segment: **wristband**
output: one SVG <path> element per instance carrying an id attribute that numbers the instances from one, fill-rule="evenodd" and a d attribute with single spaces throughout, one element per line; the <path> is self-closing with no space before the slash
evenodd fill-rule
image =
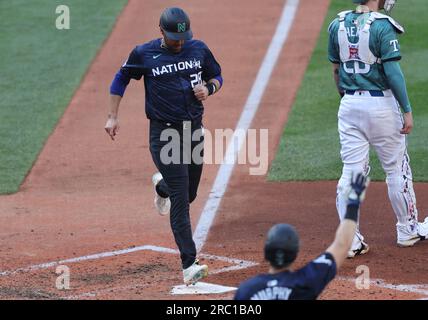
<path id="1" fill-rule="evenodd" d="M 344 218 L 347 219 L 357 222 L 358 222 L 358 216 L 359 204 L 357 203 L 351 203 L 347 205 L 347 210 Z"/>
<path id="2" fill-rule="evenodd" d="M 216 91 L 216 87 L 214 83 L 208 83 L 204 86 L 206 86 L 208 90 L 208 94 L 209 96 L 215 93 Z"/>

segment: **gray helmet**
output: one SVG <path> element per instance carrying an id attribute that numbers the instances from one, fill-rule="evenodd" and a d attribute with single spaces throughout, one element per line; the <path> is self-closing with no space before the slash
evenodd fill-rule
<path id="1" fill-rule="evenodd" d="M 193 35 L 190 26 L 190 20 L 187 14 L 181 8 L 174 7 L 165 9 L 161 15 L 160 20 L 160 27 L 164 32 L 167 38 L 173 40 L 188 40 L 192 39 Z"/>
<path id="2" fill-rule="evenodd" d="M 270 262 L 271 265 L 276 268 L 282 268 L 286 267 L 292 263 L 296 259 L 299 249 L 299 238 L 295 228 L 288 224 L 276 224 L 269 230 L 265 244 L 264 251 L 265 259 Z"/>

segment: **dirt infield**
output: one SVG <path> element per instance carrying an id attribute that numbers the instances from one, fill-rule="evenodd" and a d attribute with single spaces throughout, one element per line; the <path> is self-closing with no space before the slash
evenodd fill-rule
<path id="1" fill-rule="evenodd" d="M 142 82 L 132 82 L 122 102 L 120 114 L 121 131 L 114 143 L 104 132 L 110 82 L 114 74 L 135 45 L 158 36 L 158 16 L 168 2 L 131 0 L 122 13 L 113 32 L 97 56 L 57 127 L 49 139 L 18 194 L 0 197 L 0 238 L 1 242 L 0 299 L 229 299 L 234 293 L 215 295 L 170 295 L 172 286 L 181 284 L 181 268 L 170 228 L 168 218 L 158 216 L 154 210 L 151 177 L 155 169 L 148 148 L 148 123 L 144 114 L 144 91 Z M 299 183 L 268 183 L 265 176 L 248 176 L 248 166 L 243 165 L 236 168 L 202 252 L 202 260 L 210 265 L 212 273 L 207 282 L 227 286 L 236 286 L 247 277 L 265 270 L 261 250 L 266 232 L 273 223 L 286 222 L 295 225 L 302 239 L 302 250 L 297 263 L 301 265 L 325 249 L 331 241 L 338 223 L 335 208 L 335 182 Z M 279 19 L 284 4 L 283 0 L 245 1 L 245 7 L 238 1 L 204 1 L 188 0 L 181 3 L 190 16 L 195 36 L 208 44 L 222 65 L 225 84 L 221 92 L 206 103 L 205 126 L 210 129 L 235 127 Z M 368 255 L 346 262 L 339 275 L 322 297 L 328 299 L 415 299 L 428 296 L 427 254 L 428 242 L 405 250 L 395 247 L 394 216 L 387 201 L 386 186 L 374 182 L 366 201 L 361 227 L 373 250 Z M 327 0 L 301 0 L 293 27 L 270 81 L 251 128 L 269 128 L 269 161 L 273 158 L 285 122 L 317 38 L 328 4 Z M 219 165 L 205 165 L 198 198 L 192 206 L 192 225 L 196 225 L 209 194 L 218 170 Z M 357 290 L 353 282 L 357 265 L 367 265 L 374 281 L 369 290 Z M 70 290 L 58 290 L 55 286 L 57 265 L 65 265 L 70 268 Z M 428 211 L 428 185 L 419 183 L 416 187 L 420 212 Z M 246 262 L 259 264 L 244 268 Z"/>

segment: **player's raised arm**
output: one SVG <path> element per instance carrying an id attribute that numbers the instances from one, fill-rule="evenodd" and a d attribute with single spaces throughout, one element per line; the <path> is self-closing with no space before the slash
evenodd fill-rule
<path id="1" fill-rule="evenodd" d="M 342 265 L 347 256 L 349 250 L 350 250 L 357 226 L 360 205 L 364 198 L 366 189 L 370 180 L 362 173 L 358 173 L 353 178 L 349 190 L 348 201 L 346 215 L 338 227 L 334 241 L 326 251 L 332 254 L 335 260 L 338 269 Z"/>

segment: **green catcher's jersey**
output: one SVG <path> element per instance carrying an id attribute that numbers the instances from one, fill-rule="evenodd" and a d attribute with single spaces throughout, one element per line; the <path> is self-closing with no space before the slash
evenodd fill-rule
<path id="1" fill-rule="evenodd" d="M 385 90 L 390 89 L 383 68 L 382 63 L 388 61 L 401 59 L 400 47 L 398 42 L 396 29 L 388 19 L 377 19 L 373 21 L 370 27 L 369 48 L 372 54 L 380 60 L 380 63 L 366 64 L 360 61 L 348 61 L 344 63 L 341 61 L 338 32 L 340 23 L 337 17 L 330 25 L 328 29 L 329 34 L 328 57 L 331 63 L 340 64 L 339 79 L 339 86 L 345 90 Z M 359 42 L 359 25 L 361 29 L 369 17 L 370 13 L 361 13 L 351 12 L 345 16 L 345 26 L 348 40 L 351 44 L 355 44 Z"/>

